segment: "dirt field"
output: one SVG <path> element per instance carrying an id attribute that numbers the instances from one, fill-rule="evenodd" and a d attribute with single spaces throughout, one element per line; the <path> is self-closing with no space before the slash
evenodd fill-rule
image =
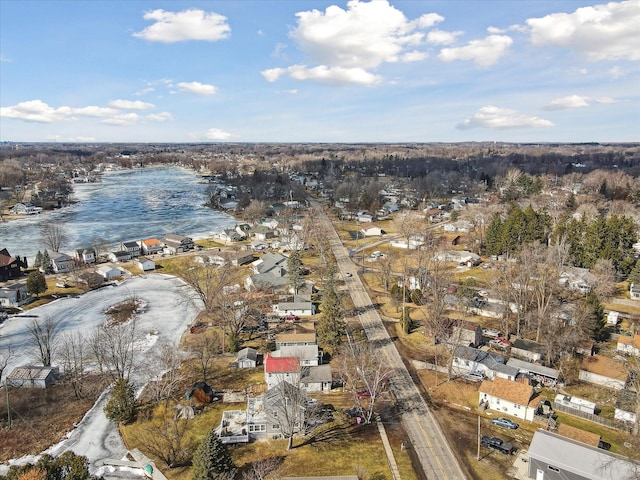
<path id="1" fill-rule="evenodd" d="M 9 388 L 9 402 L 11 414 L 11 429 L 8 425 L 6 398 L 4 388 L 0 392 L 1 396 L 0 405 L 0 462 L 30 454 L 36 454 L 61 440 L 93 405 L 100 394 L 106 386 L 105 382 L 97 377 L 88 377 L 85 383 L 85 397 L 81 399 L 75 398 L 72 387 L 67 384 L 55 384 L 46 389 Z M 60 409 L 61 404 L 66 407 Z"/>

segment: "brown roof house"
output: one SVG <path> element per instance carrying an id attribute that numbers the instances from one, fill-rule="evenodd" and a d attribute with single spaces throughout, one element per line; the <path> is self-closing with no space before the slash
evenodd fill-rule
<path id="1" fill-rule="evenodd" d="M 533 387 L 527 384 L 508 380 L 499 377 L 495 377 L 492 381 L 484 380 L 479 388 L 479 403 L 481 409 L 490 409 L 529 421 L 533 421 L 536 410 L 545 398 L 536 394 Z"/>
<path id="2" fill-rule="evenodd" d="M 38 388 L 46 388 L 53 383 L 58 372 L 57 367 L 48 367 L 27 365 L 14 368 L 7 376 L 6 381 L 9 386 L 15 387 Z"/>
<path id="3" fill-rule="evenodd" d="M 618 390 L 622 390 L 625 386 L 629 375 L 629 367 L 627 362 L 599 355 L 594 355 L 583 359 L 579 373 L 579 379 L 585 382 L 599 385 Z"/>
<path id="4" fill-rule="evenodd" d="M 0 282 L 5 282 L 10 279 L 19 278 L 21 275 L 21 268 L 27 268 L 27 263 L 26 259 L 22 260 L 19 256 L 15 258 L 11 256 L 6 248 L 0 250 Z"/>

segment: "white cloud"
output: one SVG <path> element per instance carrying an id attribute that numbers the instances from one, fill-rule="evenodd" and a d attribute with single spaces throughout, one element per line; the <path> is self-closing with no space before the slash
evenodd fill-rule
<path id="1" fill-rule="evenodd" d="M 143 15 L 145 20 L 155 21 L 155 23 L 141 31 L 133 34 L 134 37 L 140 38 L 150 41 L 166 43 L 173 43 L 181 41 L 197 40 L 208 41 L 217 41 L 228 37 L 231 30 L 224 16 L 213 12 L 207 12 L 197 9 L 191 9 L 179 12 L 170 12 L 160 9 L 147 12 Z"/>
<path id="2" fill-rule="evenodd" d="M 138 96 L 142 96 L 151 93 L 155 91 L 155 88 L 151 87 L 147 87 L 136 92 L 135 95 Z"/>
<path id="3" fill-rule="evenodd" d="M 348 68 L 336 67 L 332 68 L 322 65 L 310 68 L 303 65 L 294 65 L 285 69 L 279 68 L 270 69 L 260 72 L 266 80 L 270 82 L 274 82 L 281 76 L 286 73 L 293 79 L 300 81 L 307 81 L 309 80 L 331 85 L 349 84 L 372 85 L 379 83 L 382 78 L 361 68 Z"/>
<path id="4" fill-rule="evenodd" d="M 46 135 L 43 140 L 54 142 L 82 143 L 91 142 L 95 142 L 97 138 L 93 137 L 80 137 L 82 136 L 74 137 L 63 137 L 59 135 L 50 135 Z"/>
<path id="5" fill-rule="evenodd" d="M 191 93 L 198 95 L 206 96 L 213 95 L 217 92 L 217 88 L 212 85 L 203 84 L 199 82 L 181 82 L 176 85 L 182 92 Z"/>
<path id="6" fill-rule="evenodd" d="M 623 73 L 620 67 L 616 66 L 613 66 L 608 72 L 611 77 L 615 79 L 619 78 L 619 77 L 623 76 Z"/>
<path id="7" fill-rule="evenodd" d="M 227 140 L 233 137 L 234 136 L 230 133 L 225 131 L 217 128 L 210 128 L 206 133 L 205 137 L 209 140 Z"/>
<path id="8" fill-rule="evenodd" d="M 114 108 L 120 109 L 131 110 L 143 110 L 153 108 L 154 106 L 153 104 L 136 100 L 134 101 L 118 99 L 118 100 L 109 101 L 109 105 Z"/>
<path id="9" fill-rule="evenodd" d="M 161 113 L 154 114 L 150 114 L 145 116 L 145 119 L 152 121 L 156 121 L 160 122 L 169 120 L 173 120 L 174 118 L 171 113 L 167 112 L 159 112 Z"/>
<path id="10" fill-rule="evenodd" d="M 505 55 L 509 47 L 513 42 L 509 36 L 501 35 L 491 35 L 481 40 L 474 40 L 469 42 L 466 46 L 446 48 L 442 49 L 438 56 L 442 61 L 449 62 L 457 60 L 471 60 L 481 67 L 487 67 L 497 63 L 500 58 Z"/>
<path id="11" fill-rule="evenodd" d="M 45 103 L 40 100 L 32 100 L 21 102 L 13 106 L 7 107 L 0 107 L 0 117 L 19 119 L 29 122 L 49 123 L 56 121 L 69 119 L 72 112 L 71 108 L 66 106 L 58 108 L 54 108 Z"/>
<path id="12" fill-rule="evenodd" d="M 104 119 L 101 123 L 109 125 L 118 126 L 126 126 L 135 125 L 139 118 L 138 114 L 134 113 L 126 113 L 117 115 L 109 119 Z"/>
<path id="13" fill-rule="evenodd" d="M 537 46 L 561 46 L 573 49 L 593 61 L 623 59 L 635 61 L 640 59 L 640 50 L 638 46 L 640 39 L 638 27 L 640 23 L 640 2 L 632 0 L 617 3 L 613 2 L 576 9 L 573 13 L 554 13 L 541 18 L 533 18 L 526 20 L 531 32 L 531 42 Z"/>
<path id="14" fill-rule="evenodd" d="M 577 108 L 585 107 L 589 106 L 590 98 L 588 97 L 577 95 L 570 95 L 564 97 L 558 98 L 551 101 L 548 105 L 543 108 L 546 110 L 561 110 Z"/>
<path id="15" fill-rule="evenodd" d="M 95 117 L 104 117 L 114 115 L 118 113 L 118 110 L 114 108 L 103 107 L 93 106 L 86 106 L 88 107 L 74 108 L 72 109 L 73 113 L 79 115 Z"/>
<path id="16" fill-rule="evenodd" d="M 515 110 L 496 107 L 488 105 L 481 108 L 471 117 L 466 119 L 455 127 L 463 130 L 477 128 L 502 129 L 533 128 L 554 126 L 552 122 L 538 117 L 526 115 Z"/>
<path id="17" fill-rule="evenodd" d="M 13 60 L 9 58 L 2 55 L 0 55 L 0 62 L 7 63 L 11 63 L 12 61 Z"/>
<path id="18" fill-rule="evenodd" d="M 406 53 L 401 56 L 400 60 L 405 63 L 414 62 L 423 60 L 428 57 L 428 54 L 429 53 L 415 50 Z"/>
<path id="19" fill-rule="evenodd" d="M 427 43 L 437 45 L 449 45 L 455 42 L 456 38 L 461 35 L 462 35 L 462 31 L 451 32 L 440 30 L 433 30 L 428 33 L 426 39 Z"/>
<path id="20" fill-rule="evenodd" d="M 316 9 L 297 13 L 297 27 L 291 31 L 290 36 L 317 67 L 309 67 L 296 65 L 285 68 L 277 68 L 265 70 L 261 73 L 267 81 L 274 81 L 287 72 L 293 79 L 314 81 L 335 84 L 350 83 L 370 85 L 378 82 L 379 78 L 368 70 L 378 67 L 385 62 L 416 61 L 423 58 L 427 55 L 417 53 L 416 47 L 424 43 L 425 33 L 421 30 L 432 26 L 444 19 L 438 14 L 426 14 L 410 22 L 401 11 L 390 5 L 387 0 L 364 2 L 357 0 L 349 0 L 346 10 L 333 4 L 322 11 Z M 282 46 L 274 53 L 279 54 Z"/>

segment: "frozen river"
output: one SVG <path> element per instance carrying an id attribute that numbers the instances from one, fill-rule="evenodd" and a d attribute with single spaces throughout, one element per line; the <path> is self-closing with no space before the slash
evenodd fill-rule
<path id="1" fill-rule="evenodd" d="M 7 248 L 12 256 L 27 256 L 31 261 L 38 250 L 44 250 L 40 232 L 42 225 L 50 222 L 63 223 L 68 231 L 68 240 L 60 250 L 69 254 L 76 248 L 89 247 L 96 238 L 103 239 L 106 243 L 115 245 L 122 241 L 129 241 L 152 237 L 161 237 L 167 233 L 183 234 L 196 238 L 210 237 L 211 233 L 235 224 L 234 219 L 226 214 L 215 211 L 205 206 L 207 185 L 199 176 L 190 170 L 173 167 L 157 167 L 145 169 L 111 172 L 103 175 L 101 183 L 74 185 L 74 200 L 78 202 L 65 208 L 7 222 L 0 223 L 0 248 Z"/>

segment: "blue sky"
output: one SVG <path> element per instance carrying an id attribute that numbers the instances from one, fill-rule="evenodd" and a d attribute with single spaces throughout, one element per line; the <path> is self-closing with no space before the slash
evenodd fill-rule
<path id="1" fill-rule="evenodd" d="M 575 0 L 371 1 L 237 1 L 0 0 L 0 141 L 61 142 L 447 142 L 478 141 L 539 142 L 640 142 L 640 0 L 604 3 Z"/>

